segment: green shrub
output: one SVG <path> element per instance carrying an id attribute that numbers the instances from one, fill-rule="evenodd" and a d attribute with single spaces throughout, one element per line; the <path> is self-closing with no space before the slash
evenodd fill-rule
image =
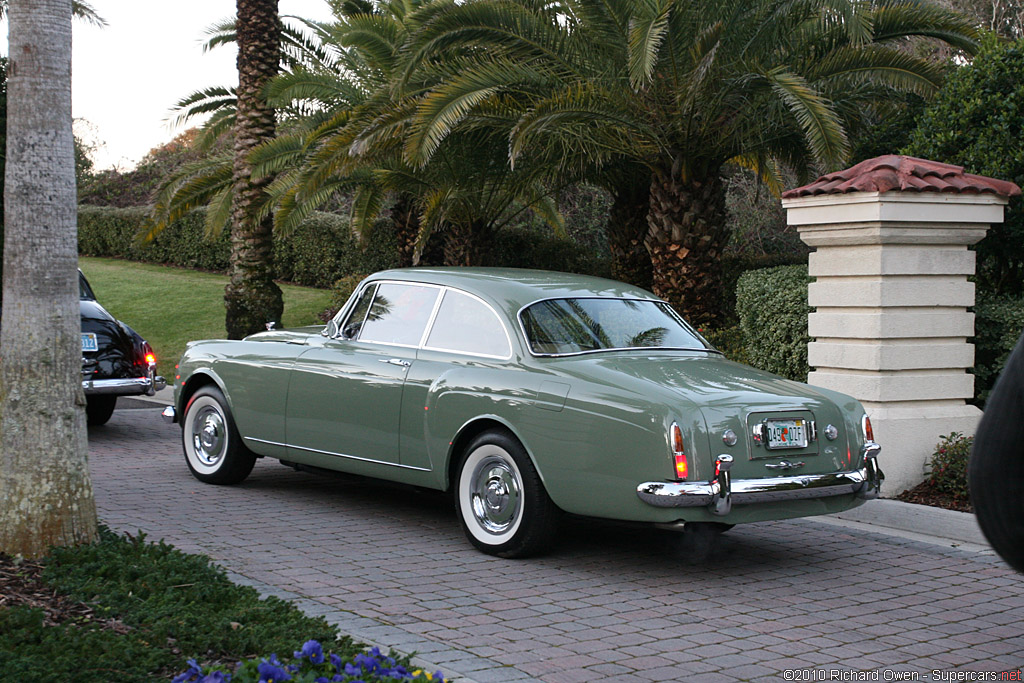
<path id="1" fill-rule="evenodd" d="M 969 502 L 969 491 L 967 477 L 968 462 L 974 439 L 974 436 L 965 436 L 957 431 L 941 437 L 929 463 L 929 472 L 927 481 L 933 492 L 947 495 L 961 502 Z"/>
<path id="2" fill-rule="evenodd" d="M 1017 341 L 1024 330 L 1024 297 L 1010 297 L 980 296 L 975 308 L 975 366 L 973 370 L 975 377 L 975 391 L 976 401 L 980 404 L 984 404 Z"/>
<path id="3" fill-rule="evenodd" d="M 495 234 L 491 243 L 489 257 L 487 265 L 515 268 L 528 268 L 585 274 L 606 277 L 610 277 L 610 263 L 607 254 L 592 248 L 585 248 L 570 240 L 558 238 L 547 228 L 509 228 Z"/>
<path id="4" fill-rule="evenodd" d="M 369 275 L 368 273 L 358 273 L 347 276 L 336 281 L 331 289 L 331 300 L 329 308 L 319 315 L 320 319 L 325 323 L 332 318 L 346 303 L 361 281 Z"/>
<path id="5" fill-rule="evenodd" d="M 738 315 L 745 342 L 749 363 L 764 370 L 798 381 L 806 381 L 809 370 L 807 362 L 807 345 L 810 340 L 807 333 L 808 316 L 811 310 L 807 303 L 807 287 L 810 280 L 806 266 L 794 265 L 750 271 L 740 276 L 736 290 Z"/>
<path id="6" fill-rule="evenodd" d="M 724 353 L 728 359 L 741 363 L 750 364 L 746 347 L 746 340 L 742 328 L 738 325 L 717 329 L 699 329 L 700 333 L 718 350 Z"/>

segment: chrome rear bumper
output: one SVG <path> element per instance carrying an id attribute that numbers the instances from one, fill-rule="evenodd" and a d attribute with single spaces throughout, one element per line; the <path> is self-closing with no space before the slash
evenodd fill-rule
<path id="1" fill-rule="evenodd" d="M 82 380 L 82 386 L 86 395 L 138 395 L 145 394 L 152 395 L 166 386 L 166 382 L 163 377 L 145 377 L 110 379 Z"/>
<path id="2" fill-rule="evenodd" d="M 122 395 L 126 396 L 143 394 L 151 396 L 167 387 L 165 378 L 156 374 L 156 361 L 150 361 L 145 375 L 135 377 L 106 379 L 86 379 L 81 382 L 85 395 Z"/>
<path id="3" fill-rule="evenodd" d="M 732 505 L 819 498 L 849 494 L 854 494 L 863 499 L 877 498 L 884 475 L 878 467 L 877 458 L 881 448 L 877 443 L 868 442 L 861 449 L 862 463 L 859 469 L 847 472 L 755 479 L 731 480 L 732 456 L 720 455 L 716 460 L 716 476 L 708 482 L 648 482 L 638 485 L 637 494 L 642 501 L 656 507 L 692 507 L 707 506 L 713 514 L 721 516 L 730 513 Z"/>

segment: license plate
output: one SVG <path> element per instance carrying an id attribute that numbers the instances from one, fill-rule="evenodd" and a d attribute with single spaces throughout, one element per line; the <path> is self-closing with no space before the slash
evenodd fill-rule
<path id="1" fill-rule="evenodd" d="M 81 333 L 81 343 L 83 352 L 93 352 L 98 351 L 98 345 L 97 338 L 95 333 Z"/>
<path id="2" fill-rule="evenodd" d="M 808 442 L 807 433 L 807 421 L 799 418 L 794 420 L 769 420 L 765 422 L 767 434 L 767 448 L 772 449 L 805 448 Z"/>

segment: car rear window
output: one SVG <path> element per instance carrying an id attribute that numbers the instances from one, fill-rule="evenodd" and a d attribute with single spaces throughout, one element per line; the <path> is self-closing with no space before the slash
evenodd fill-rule
<path id="1" fill-rule="evenodd" d="M 524 309 L 519 315 L 532 353 L 544 355 L 572 354 L 615 349 L 643 348 L 706 349 L 711 347 L 664 302 L 629 299 L 595 298 L 567 298 L 538 301 Z"/>

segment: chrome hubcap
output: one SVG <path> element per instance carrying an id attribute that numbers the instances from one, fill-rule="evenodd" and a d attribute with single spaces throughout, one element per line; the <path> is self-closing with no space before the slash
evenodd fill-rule
<path id="1" fill-rule="evenodd" d="M 470 486 L 471 506 L 475 517 L 480 527 L 494 534 L 504 533 L 516 522 L 521 510 L 521 488 L 517 475 L 510 465 L 501 458 L 495 456 L 486 459 L 480 463 L 474 472 Z"/>
<path id="2" fill-rule="evenodd" d="M 214 466 L 223 456 L 226 445 L 227 435 L 223 416 L 215 408 L 207 406 L 200 409 L 193 422 L 192 431 L 192 441 L 196 457 L 206 466 Z"/>

